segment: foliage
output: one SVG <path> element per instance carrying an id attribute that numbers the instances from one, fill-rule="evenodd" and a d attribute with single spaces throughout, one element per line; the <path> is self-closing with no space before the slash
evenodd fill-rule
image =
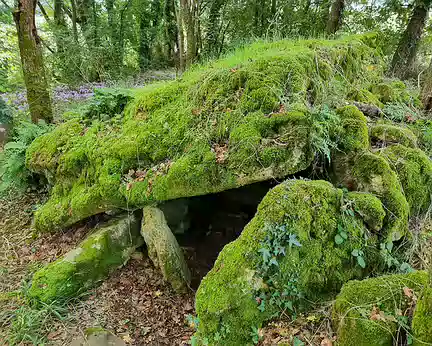
<path id="1" fill-rule="evenodd" d="M 86 105 L 83 114 L 84 119 L 105 121 L 111 119 L 117 115 L 121 115 L 125 109 L 128 102 L 132 99 L 130 90 L 124 89 L 96 89 L 94 98 L 92 98 L 90 103 Z"/>
<path id="2" fill-rule="evenodd" d="M 12 113 L 10 109 L 2 98 L 0 96 L 0 124 L 11 124 L 12 122 Z"/>
<path id="3" fill-rule="evenodd" d="M 42 121 L 38 124 L 34 124 L 29 122 L 24 121 L 15 126 L 13 138 L 4 146 L 4 150 L 0 154 L 0 194 L 4 194 L 8 192 L 15 191 L 22 192 L 33 183 L 35 183 L 35 175 L 25 167 L 25 154 L 27 149 L 34 139 L 50 131 L 51 127 Z"/>

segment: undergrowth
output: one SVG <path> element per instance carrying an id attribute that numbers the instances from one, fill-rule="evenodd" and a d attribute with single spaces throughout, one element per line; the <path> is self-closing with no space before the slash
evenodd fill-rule
<path id="1" fill-rule="evenodd" d="M 33 141 L 36 138 L 48 132 L 53 128 L 41 120 L 37 125 L 30 122 L 23 121 L 14 127 L 14 134 L 12 140 L 5 144 L 3 152 L 0 152 L 0 197 L 1 197 L 8 193 L 21 193 L 31 186 L 36 183 L 34 174 L 25 167 L 25 154 L 28 147 Z"/>

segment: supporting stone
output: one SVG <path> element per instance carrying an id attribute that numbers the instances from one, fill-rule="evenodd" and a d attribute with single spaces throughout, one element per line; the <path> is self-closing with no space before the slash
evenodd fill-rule
<path id="1" fill-rule="evenodd" d="M 145 207 L 143 210 L 143 217 L 141 233 L 148 248 L 148 253 L 155 266 L 160 268 L 165 280 L 169 282 L 175 290 L 181 292 L 185 291 L 190 284 L 191 279 L 191 275 L 183 255 L 183 253 L 175 237 L 168 226 L 164 215 L 162 211 L 155 207 Z"/>
<path id="2" fill-rule="evenodd" d="M 77 247 L 58 260 L 49 264 L 35 273 L 32 282 L 28 295 L 36 301 L 48 302 L 56 300 L 63 300 L 75 296 L 89 288 L 99 281 L 106 278 L 112 271 L 121 266 L 128 260 L 135 249 L 144 243 L 139 231 L 140 219 L 133 215 L 116 218 L 100 226 L 93 232 Z"/>

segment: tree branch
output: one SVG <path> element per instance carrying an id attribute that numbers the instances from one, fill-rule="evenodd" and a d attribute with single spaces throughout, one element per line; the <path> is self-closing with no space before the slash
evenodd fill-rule
<path id="1" fill-rule="evenodd" d="M 51 22 L 51 20 L 48 15 L 41 3 L 39 0 L 37 3 L 39 8 L 45 19 L 48 24 L 52 23 Z"/>
<path id="2" fill-rule="evenodd" d="M 12 11 L 12 7 L 7 4 L 5 0 L 0 0 L 5 6 L 5 7 L 11 11 Z"/>

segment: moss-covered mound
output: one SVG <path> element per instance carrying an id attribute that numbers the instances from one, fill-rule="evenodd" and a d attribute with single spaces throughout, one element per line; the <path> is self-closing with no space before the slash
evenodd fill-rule
<path id="1" fill-rule="evenodd" d="M 39 231 L 51 231 L 65 227 L 79 220 L 112 207 L 137 208 L 152 202 L 215 192 L 274 177 L 282 177 L 306 169 L 313 162 L 316 134 L 312 134 L 314 118 L 307 110 L 312 106 L 326 103 L 332 106 L 343 103 L 351 89 L 370 85 L 380 74 L 380 60 L 373 49 L 365 44 L 360 36 L 331 41 L 315 40 L 283 41 L 268 43 L 255 43 L 225 58 L 190 71 L 179 80 L 151 85 L 135 92 L 123 116 L 115 116 L 103 121 L 95 117 L 84 119 L 78 116 L 36 140 L 27 151 L 27 165 L 33 171 L 46 175 L 54 186 L 49 201 L 36 213 L 35 226 Z"/>
<path id="2" fill-rule="evenodd" d="M 140 234 L 140 218 L 132 216 L 119 217 L 101 225 L 92 233 L 76 248 L 70 251 L 66 255 L 42 268 L 34 274 L 28 296 L 38 302 L 48 302 L 64 300 L 82 293 L 99 281 L 106 278 L 111 272 L 124 264 L 137 247 L 143 245 L 143 239 Z"/>
<path id="3" fill-rule="evenodd" d="M 310 303 L 337 293 L 343 283 L 353 278 L 360 278 L 368 274 L 373 267 L 379 264 L 377 235 L 385 214 L 380 201 L 370 194 L 354 193 L 346 194 L 324 181 L 291 180 L 283 183 L 271 190 L 262 201 L 254 218 L 246 227 L 238 239 L 224 247 L 213 268 L 202 281 L 196 296 L 196 310 L 200 322 L 197 337 L 202 340 L 206 340 L 212 345 L 245 345 L 251 341 L 250 332 L 252 327 L 259 327 L 265 321 L 282 311 L 294 315 L 299 311 L 308 307 Z M 365 221 L 373 223 L 372 230 L 367 229 Z"/>
<path id="4" fill-rule="evenodd" d="M 398 319 L 402 322 L 406 311 L 413 303 L 413 295 L 419 296 L 428 280 L 428 274 L 422 271 L 402 275 L 391 275 L 360 281 L 351 281 L 344 285 L 334 304 L 333 319 L 337 332 L 338 345 L 343 346 L 393 346 L 398 328 Z M 421 304 L 420 310 L 424 309 Z"/>
<path id="5" fill-rule="evenodd" d="M 427 211 L 431 204 L 432 184 L 432 162 L 423 151 L 406 147 L 402 145 L 395 145 L 386 148 L 379 153 L 388 161 L 390 165 L 397 174 L 402 185 L 404 194 L 410 206 L 412 215 L 418 215 Z"/>
<path id="6" fill-rule="evenodd" d="M 378 147 L 382 146 L 383 147 L 394 144 L 401 144 L 407 147 L 413 148 L 417 148 L 417 139 L 413 132 L 409 129 L 404 127 L 394 125 L 386 124 L 378 124 L 371 127 L 370 131 L 370 135 L 371 139 L 376 145 Z"/>

